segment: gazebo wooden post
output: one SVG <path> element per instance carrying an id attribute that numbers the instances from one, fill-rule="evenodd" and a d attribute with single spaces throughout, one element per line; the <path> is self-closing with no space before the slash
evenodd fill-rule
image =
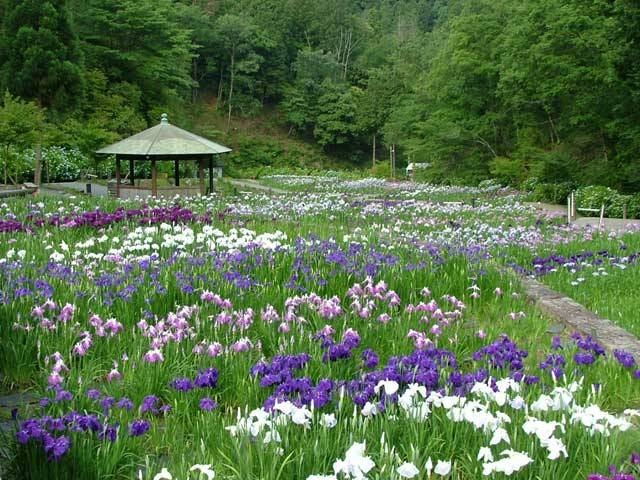
<path id="1" fill-rule="evenodd" d="M 201 158 L 198 161 L 199 186 L 200 188 L 200 195 L 204 195 L 205 193 L 204 172 L 204 160 L 205 159 Z"/>
<path id="2" fill-rule="evenodd" d="M 158 196 L 158 179 L 157 162 L 174 160 L 174 180 L 176 191 L 180 191 L 180 160 L 197 161 L 199 189 L 201 195 L 206 195 L 207 188 L 213 192 L 214 186 L 214 169 L 217 165 L 221 176 L 222 163 L 217 162 L 217 156 L 214 164 L 214 155 L 231 151 L 231 149 L 181 129 L 169 123 L 167 114 L 163 113 L 159 125 L 149 128 L 130 137 L 96 151 L 97 155 L 108 155 L 111 160 L 115 155 L 116 165 L 116 180 L 115 193 L 119 198 L 122 194 L 127 195 L 128 190 L 137 190 L 134 169 L 136 161 L 151 162 L 151 195 Z M 123 187 L 122 166 L 122 160 L 129 160 L 128 180 Z M 194 192 L 193 182 L 187 181 L 191 186 L 185 190 Z M 208 184 L 205 178 L 207 168 L 209 177 Z M 112 188 L 113 180 L 110 181 L 110 188 Z M 168 192 L 163 188 L 163 193 Z"/>
<path id="3" fill-rule="evenodd" d="M 116 154 L 116 170 L 115 174 L 116 184 L 116 197 L 120 199 L 120 193 L 121 171 L 121 161 L 120 157 Z"/>
<path id="4" fill-rule="evenodd" d="M 152 196 L 157 197 L 157 176 L 156 159 L 152 157 L 151 161 L 151 165 L 152 185 Z"/>
<path id="5" fill-rule="evenodd" d="M 209 194 L 213 193 L 213 154 L 209 159 L 208 165 L 209 175 Z"/>

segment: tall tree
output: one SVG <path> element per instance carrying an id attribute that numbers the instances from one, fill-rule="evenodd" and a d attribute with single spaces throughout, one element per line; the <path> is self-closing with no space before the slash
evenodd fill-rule
<path id="1" fill-rule="evenodd" d="M 0 86 L 9 90 L 12 94 L 35 101 L 39 107 L 46 108 L 49 118 L 59 119 L 62 114 L 71 110 L 80 103 L 84 90 L 80 55 L 75 34 L 72 29 L 64 0 L 7 0 L 0 44 Z M 35 184 L 40 184 L 41 162 L 41 150 L 39 142 L 36 146 Z"/>
<path id="2" fill-rule="evenodd" d="M 228 89 L 226 97 L 227 111 L 227 132 L 231 123 L 231 117 L 234 105 L 234 89 L 236 82 L 236 77 L 240 74 L 251 74 L 257 72 L 264 58 L 257 53 L 258 39 L 255 25 L 248 18 L 236 15 L 226 14 L 217 19 L 215 30 L 217 39 L 222 51 L 227 53 L 221 58 L 225 65 L 221 71 L 227 70 L 228 74 Z"/>
<path id="3" fill-rule="evenodd" d="M 34 99 L 40 106 L 49 109 L 50 115 L 68 111 L 80 103 L 83 93 L 82 63 L 76 35 L 72 29 L 64 0 L 7 0 L 3 25 L 0 54 L 1 72 L 1 85 L 13 94 L 26 99 Z"/>
<path id="4" fill-rule="evenodd" d="M 496 95 L 498 79 L 498 54 L 501 43 L 501 33 L 507 18 L 507 10 L 500 4 L 486 0 L 480 0 L 467 5 L 460 14 L 452 18 L 433 34 L 440 38 L 432 44 L 435 51 L 424 73 L 416 78 L 411 92 L 403 96 L 385 128 L 387 137 L 393 137 L 419 160 L 432 163 L 440 181 L 457 174 L 459 180 L 471 182 L 489 174 L 488 161 L 502 155 L 506 125 L 502 117 L 502 110 Z"/>
<path id="5" fill-rule="evenodd" d="M 148 121 L 157 121 L 156 109 L 182 105 L 185 98 L 190 92 L 193 82 L 190 74 L 194 48 L 189 28 L 181 23 L 178 7 L 170 0 L 71 0 L 88 68 L 101 70 L 112 83 L 126 82 L 134 85 L 142 92 L 141 107 Z"/>
<path id="6" fill-rule="evenodd" d="M 534 146 L 543 150 L 533 162 L 534 172 L 548 180 L 571 176 L 573 170 L 577 176 L 592 174 L 611 160 L 612 146 L 608 125 L 613 117 L 612 107 L 618 101 L 620 83 L 615 73 L 614 63 L 620 55 L 620 45 L 612 42 L 611 32 L 618 30 L 608 2 L 594 2 L 588 5 L 576 0 L 555 1 L 551 0 L 533 0 L 525 5 L 520 5 L 513 11 L 517 22 L 510 22 L 505 31 L 498 92 L 507 109 L 512 113 L 517 131 L 526 131 L 532 124 L 542 134 L 534 138 Z M 521 135 L 517 141 L 521 145 L 528 139 Z"/>

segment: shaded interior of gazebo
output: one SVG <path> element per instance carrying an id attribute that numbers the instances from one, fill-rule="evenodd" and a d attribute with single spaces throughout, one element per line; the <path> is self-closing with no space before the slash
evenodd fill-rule
<path id="1" fill-rule="evenodd" d="M 214 168 L 221 168 L 223 164 L 219 160 L 219 154 L 231 151 L 231 149 L 169 124 L 166 114 L 163 114 L 160 124 L 97 151 L 98 155 L 114 155 L 116 162 L 115 195 L 120 198 L 130 198 L 136 196 L 163 196 L 205 194 L 205 171 L 208 167 L 209 191 L 213 191 Z M 198 186 L 180 186 L 180 162 L 195 161 L 198 169 Z M 174 186 L 159 186 L 157 165 L 158 161 L 174 161 Z M 151 162 L 151 186 L 136 185 L 134 162 L 139 161 Z M 128 182 L 122 184 L 122 160 L 128 161 Z"/>

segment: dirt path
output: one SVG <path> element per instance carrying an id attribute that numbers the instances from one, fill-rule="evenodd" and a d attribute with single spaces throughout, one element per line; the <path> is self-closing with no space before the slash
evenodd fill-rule
<path id="1" fill-rule="evenodd" d="M 523 202 L 524 205 L 533 207 L 541 213 L 546 214 L 562 214 L 566 215 L 567 209 L 561 205 L 557 205 L 553 204 L 538 202 Z"/>
<path id="2" fill-rule="evenodd" d="M 262 184 L 255 180 L 247 179 L 227 179 L 231 184 L 239 188 L 244 188 L 263 191 L 268 193 L 285 194 L 289 192 L 281 189 L 268 186 Z"/>
<path id="3" fill-rule="evenodd" d="M 614 231 L 618 233 L 632 231 L 640 232 L 640 220 L 632 219 L 603 218 L 603 228 L 607 231 Z M 533 207 L 542 214 L 557 216 L 564 215 L 566 220 L 567 210 L 566 206 L 537 202 L 524 202 L 524 204 Z M 599 217 L 578 217 L 571 222 L 571 224 L 583 228 L 588 227 L 599 228 L 600 221 Z"/>

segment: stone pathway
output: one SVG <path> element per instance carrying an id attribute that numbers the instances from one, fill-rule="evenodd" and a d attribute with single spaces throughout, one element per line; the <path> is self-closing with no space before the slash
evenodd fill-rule
<path id="1" fill-rule="evenodd" d="M 541 311 L 577 331 L 591 336 L 608 350 L 621 349 L 633 354 L 636 358 L 640 358 L 640 339 L 608 320 L 598 316 L 574 300 L 549 288 L 541 283 L 528 277 L 521 277 L 521 281 L 526 291 L 527 296 L 536 304 Z"/>

